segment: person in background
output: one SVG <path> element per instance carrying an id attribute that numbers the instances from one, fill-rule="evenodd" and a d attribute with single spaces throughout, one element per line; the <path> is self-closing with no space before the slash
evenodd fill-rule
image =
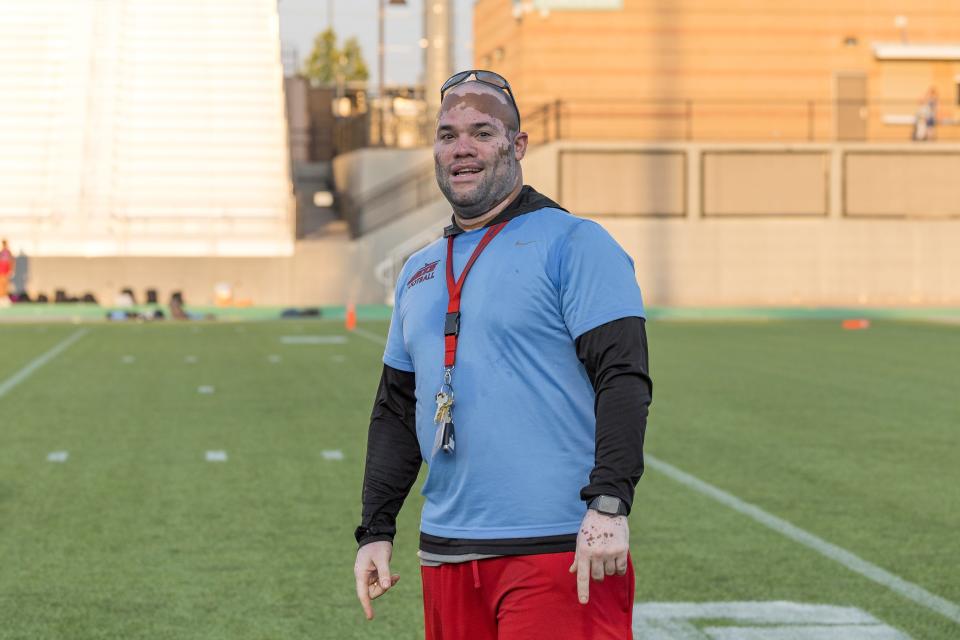
<path id="1" fill-rule="evenodd" d="M 15 258 L 9 248 L 7 239 L 3 239 L 0 243 L 0 304 L 6 305 L 10 303 L 9 294 L 10 279 L 15 275 Z"/>
<path id="2" fill-rule="evenodd" d="M 936 140 L 937 134 L 938 113 L 939 107 L 938 93 L 935 87 L 930 87 L 927 92 L 921 100 L 917 113 L 915 122 L 914 139 L 920 141 L 929 141 Z"/>
<path id="3" fill-rule="evenodd" d="M 29 301 L 29 297 L 27 293 L 30 270 L 30 259 L 21 247 L 15 259 L 13 270 L 13 274 L 10 278 L 10 282 L 15 300 L 20 301 Z"/>

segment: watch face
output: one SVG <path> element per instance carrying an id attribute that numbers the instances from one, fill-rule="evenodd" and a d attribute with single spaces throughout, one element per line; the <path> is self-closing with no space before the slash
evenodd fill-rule
<path id="1" fill-rule="evenodd" d="M 617 498 L 609 496 L 599 496 L 596 503 L 597 510 L 602 513 L 611 514 L 616 514 L 619 512 L 620 500 Z"/>

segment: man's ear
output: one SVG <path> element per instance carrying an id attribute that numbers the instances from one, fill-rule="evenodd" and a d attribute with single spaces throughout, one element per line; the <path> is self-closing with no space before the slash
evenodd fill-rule
<path id="1" fill-rule="evenodd" d="M 523 159 L 527 150 L 528 140 L 528 133 L 520 131 L 516 134 L 513 145 L 514 149 L 515 158 L 518 162 Z"/>

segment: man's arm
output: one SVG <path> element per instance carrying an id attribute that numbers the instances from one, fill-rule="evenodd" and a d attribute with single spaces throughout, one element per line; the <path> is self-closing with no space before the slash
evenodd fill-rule
<path id="1" fill-rule="evenodd" d="M 619 499 L 629 514 L 636 484 L 643 472 L 643 443 L 649 404 L 652 399 L 652 383 L 648 374 L 648 362 L 644 319 L 637 317 L 628 317 L 602 325 L 581 335 L 576 342 L 578 357 L 584 365 L 595 390 L 596 438 L 595 465 L 590 475 L 590 483 L 581 489 L 581 498 L 588 501 L 605 494 Z M 629 527 L 625 515 L 610 516 L 588 508 L 578 533 L 576 555 L 569 571 L 577 573 L 577 589 L 580 602 L 584 604 L 589 601 L 589 579 L 603 580 L 605 575 L 624 575 L 628 569 Z"/>
<path id="2" fill-rule="evenodd" d="M 417 477 L 422 460 L 416 435 L 415 418 L 415 375 L 385 365 L 374 404 L 368 435 L 368 446 L 362 496 L 362 521 L 355 534 L 359 547 L 354 569 L 357 594 L 368 620 L 374 617 L 371 601 L 383 595 L 398 582 L 401 576 L 391 573 L 389 565 L 392 555 L 392 541 L 396 532 L 396 518 L 404 501 Z"/>
<path id="3" fill-rule="evenodd" d="M 652 382 L 649 376 L 647 344 L 644 319 L 637 317 L 627 317 L 605 324 L 583 334 L 576 341 L 577 355 L 584 365 L 595 390 L 596 440 L 595 465 L 590 475 L 590 483 L 581 489 L 581 498 L 588 502 L 600 494 L 620 498 L 629 514 L 636 485 L 643 472 L 643 445 L 649 406 L 652 400 Z"/>
<path id="4" fill-rule="evenodd" d="M 360 546 L 377 541 L 392 541 L 396 532 L 396 519 L 403 503 L 418 475 L 422 460 L 415 425 L 415 374 L 384 366 L 370 421 L 362 496 L 362 520 L 354 535 Z"/>

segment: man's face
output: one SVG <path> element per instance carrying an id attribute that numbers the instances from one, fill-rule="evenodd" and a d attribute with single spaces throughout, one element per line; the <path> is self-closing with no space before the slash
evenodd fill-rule
<path id="1" fill-rule="evenodd" d="M 439 117 L 434 147 L 435 169 L 439 187 L 456 212 L 463 218 L 474 218 L 488 212 L 507 197 L 515 187 L 520 177 L 520 165 L 526 146 L 526 134 L 517 133 L 513 108 L 504 93 L 480 83 L 470 82 L 455 87 L 444 97 Z"/>

